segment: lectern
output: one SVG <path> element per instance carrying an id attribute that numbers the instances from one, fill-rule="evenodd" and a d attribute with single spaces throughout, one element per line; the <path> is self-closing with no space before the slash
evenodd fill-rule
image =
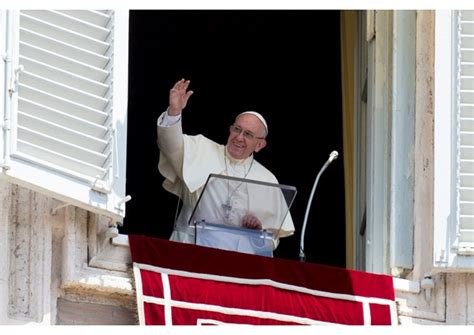
<path id="1" fill-rule="evenodd" d="M 195 231 L 195 244 L 221 249 L 272 257 L 280 233 L 291 223 L 291 215 L 289 211 L 296 195 L 296 188 L 292 186 L 214 174 L 210 174 L 204 188 L 194 209 L 188 223 Z M 247 219 L 251 220 L 257 218 L 262 225 L 262 230 L 250 229 L 242 226 L 242 222 Z"/>

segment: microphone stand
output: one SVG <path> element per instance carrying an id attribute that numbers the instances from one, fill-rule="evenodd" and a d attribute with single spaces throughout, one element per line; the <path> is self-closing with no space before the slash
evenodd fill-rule
<path id="1" fill-rule="evenodd" d="M 300 250 L 299 255 L 300 261 L 304 262 L 306 258 L 305 252 L 304 249 L 304 239 L 307 221 L 312 201 L 315 192 L 319 179 L 322 174 L 331 163 L 333 161 L 338 158 L 338 152 L 333 150 L 330 154 L 329 158 L 323 166 L 319 172 L 315 180 L 308 202 L 305 215 L 301 234 L 300 241 Z"/>

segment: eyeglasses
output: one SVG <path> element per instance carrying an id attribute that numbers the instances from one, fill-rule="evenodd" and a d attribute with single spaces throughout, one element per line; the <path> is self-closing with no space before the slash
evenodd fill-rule
<path id="1" fill-rule="evenodd" d="M 245 131 L 239 126 L 235 125 L 231 125 L 230 128 L 231 132 L 236 133 L 234 134 L 240 135 L 243 131 L 243 135 L 246 139 L 251 140 L 252 140 L 255 138 L 260 139 L 264 139 L 264 137 L 259 137 L 255 135 L 255 134 L 249 131 L 245 130 Z"/>

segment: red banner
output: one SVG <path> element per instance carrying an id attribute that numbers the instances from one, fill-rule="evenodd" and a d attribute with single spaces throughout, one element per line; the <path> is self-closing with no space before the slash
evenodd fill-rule
<path id="1" fill-rule="evenodd" d="M 388 276 L 295 261 L 257 256 L 180 243 L 148 237 L 129 235 L 129 240 L 134 268 L 140 325 L 179 325 L 234 324 L 270 325 L 313 324 L 380 325 L 397 324 L 397 318 L 392 277 Z"/>

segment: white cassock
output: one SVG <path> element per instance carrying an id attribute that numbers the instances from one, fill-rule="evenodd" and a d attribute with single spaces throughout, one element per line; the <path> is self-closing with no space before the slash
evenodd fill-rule
<path id="1" fill-rule="evenodd" d="M 159 171 L 165 178 L 163 186 L 166 190 L 176 195 L 182 199 L 183 205 L 170 239 L 175 241 L 191 243 L 195 243 L 195 229 L 189 226 L 189 220 L 210 174 L 220 174 L 278 184 L 277 180 L 273 174 L 251 156 L 242 160 L 233 159 L 226 151 L 226 147 L 211 140 L 201 135 L 191 136 L 182 134 L 181 121 L 169 126 L 157 126 L 158 144 L 160 150 Z M 260 188 L 252 190 L 255 186 L 244 183 L 227 181 L 223 183 L 218 183 L 212 187 L 214 203 L 207 206 L 207 220 L 213 221 L 217 220 L 224 221 L 219 223 L 240 226 L 241 218 L 248 213 L 255 215 L 262 223 L 263 228 L 273 232 L 274 249 L 278 244 L 279 238 L 289 236 L 294 233 L 294 227 L 291 215 L 279 189 L 271 188 L 273 192 L 268 193 L 269 189 Z M 158 118 L 158 125 L 161 125 L 165 112 Z M 205 208 L 200 204 L 199 209 Z"/>

